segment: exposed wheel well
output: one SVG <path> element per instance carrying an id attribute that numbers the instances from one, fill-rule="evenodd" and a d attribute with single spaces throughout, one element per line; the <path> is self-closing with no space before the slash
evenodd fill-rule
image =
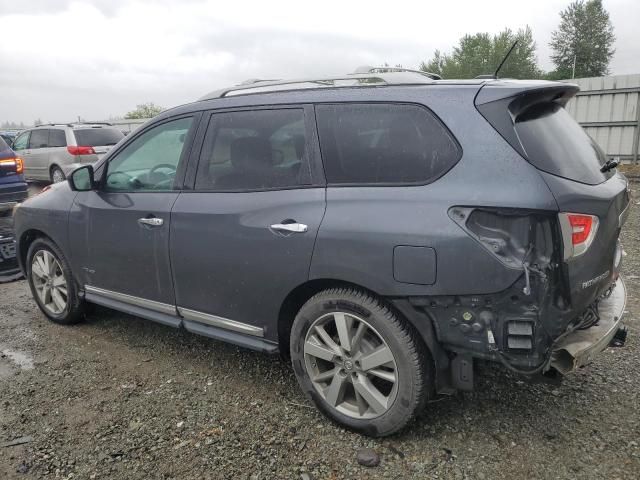
<path id="1" fill-rule="evenodd" d="M 394 312 L 404 318 L 413 326 L 412 322 L 390 302 L 386 302 L 383 297 L 375 292 L 360 285 L 345 281 L 333 279 L 318 279 L 311 280 L 295 288 L 285 299 L 280 309 L 278 320 L 278 338 L 279 348 L 281 356 L 289 358 L 291 328 L 297 314 L 300 309 L 311 297 L 324 290 L 332 288 L 354 288 L 368 293 L 375 296 L 385 303 Z"/>

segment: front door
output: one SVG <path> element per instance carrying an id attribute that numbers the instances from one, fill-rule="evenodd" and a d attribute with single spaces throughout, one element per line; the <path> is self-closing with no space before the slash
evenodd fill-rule
<path id="1" fill-rule="evenodd" d="M 24 162 L 24 172 L 25 178 L 30 179 L 34 178 L 34 173 L 32 159 L 32 155 L 31 151 L 29 147 L 29 143 L 31 132 L 29 131 L 25 131 L 17 136 L 13 144 L 12 148 L 18 156 L 22 158 Z"/>
<path id="2" fill-rule="evenodd" d="M 36 129 L 31 131 L 28 148 L 25 153 L 24 164 L 25 162 L 25 173 L 27 178 L 31 178 L 39 180 L 46 180 L 50 178 L 48 169 L 49 147 L 48 145 L 49 129 Z"/>
<path id="3" fill-rule="evenodd" d="M 311 114 L 302 107 L 216 113 L 210 116 L 200 154 L 191 157 L 199 161 L 193 191 L 182 192 L 173 207 L 171 227 L 171 256 L 178 309 L 185 320 L 274 340 L 277 336 L 277 319 L 279 310 L 287 294 L 307 280 L 315 238 L 325 210 L 325 189 L 317 178 L 317 171 L 313 166 L 318 157 Z"/>
<path id="4" fill-rule="evenodd" d="M 168 253 L 170 213 L 181 186 L 181 168 L 187 156 L 195 121 L 191 115 L 152 126 L 137 135 L 110 158 L 107 164 L 100 167 L 100 185 L 98 190 L 78 193 L 70 217 L 70 233 L 74 263 L 88 294 L 102 295 L 120 301 L 169 313 L 175 304 Z"/>

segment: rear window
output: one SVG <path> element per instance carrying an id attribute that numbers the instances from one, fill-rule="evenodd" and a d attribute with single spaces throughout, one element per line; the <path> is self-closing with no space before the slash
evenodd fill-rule
<path id="1" fill-rule="evenodd" d="M 555 175 L 583 183 L 595 185 L 601 183 L 613 175 L 614 171 L 603 173 L 599 170 L 606 161 L 606 156 L 600 148 L 585 132 L 563 107 L 554 103 L 541 103 L 530 108 L 517 117 L 515 125 L 516 132 L 530 162 L 539 169 Z"/>
<path id="2" fill-rule="evenodd" d="M 9 157 L 13 157 L 12 151 L 11 150 L 7 143 L 6 143 L 2 137 L 0 137 L 0 159 L 6 158 Z"/>
<path id="3" fill-rule="evenodd" d="M 435 180 L 445 173 L 459 160 L 461 153 L 459 146 L 447 129 L 428 109 L 413 105 L 387 104 L 340 104 L 336 105 L 318 105 L 316 111 L 325 173 L 328 184 L 425 184 Z"/>
<path id="4" fill-rule="evenodd" d="M 111 128 L 92 128 L 88 129 L 80 129 L 74 130 L 77 146 L 109 146 L 114 145 L 120 141 L 125 135 L 119 130 Z"/>

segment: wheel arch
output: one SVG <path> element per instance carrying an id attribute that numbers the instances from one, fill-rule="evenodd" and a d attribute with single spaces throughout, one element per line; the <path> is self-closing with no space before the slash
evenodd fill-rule
<path id="1" fill-rule="evenodd" d="M 372 290 L 359 284 L 337 279 L 324 278 L 310 280 L 296 287 L 290 292 L 282 303 L 279 313 L 278 320 L 278 340 L 280 355 L 284 357 L 289 357 L 291 327 L 298 312 L 303 305 L 311 298 L 319 292 L 332 288 L 349 288 L 362 291 L 374 296 L 382 302 L 397 315 L 406 320 L 416 331 L 419 337 L 428 349 L 436 339 L 434 337 L 431 342 L 424 338 L 425 329 L 416 325 L 413 319 L 406 315 L 406 309 L 404 312 L 392 301 Z"/>
<path id="2" fill-rule="evenodd" d="M 54 162 L 49 166 L 49 178 L 53 183 L 53 177 L 52 179 L 54 169 L 57 169 L 61 171 L 65 177 L 66 179 L 66 176 L 63 169 L 59 164 Z"/>
<path id="3" fill-rule="evenodd" d="M 17 241 L 17 254 L 19 265 L 25 277 L 27 276 L 26 265 L 27 254 L 30 247 L 34 241 L 40 238 L 45 238 L 58 245 L 52 238 L 39 229 L 29 229 L 21 233 L 20 237 Z"/>

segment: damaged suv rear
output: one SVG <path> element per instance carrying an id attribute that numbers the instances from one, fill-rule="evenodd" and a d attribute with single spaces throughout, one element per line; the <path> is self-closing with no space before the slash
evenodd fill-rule
<path id="1" fill-rule="evenodd" d="M 87 302 L 99 304 L 202 335 L 265 352 L 289 355 L 300 387 L 324 414 L 349 428 L 374 436 L 390 435 L 405 426 L 432 395 L 472 389 L 475 362 L 493 361 L 521 374 L 566 373 L 589 362 L 615 338 L 624 341 L 621 321 L 626 295 L 620 272 L 623 251 L 618 238 L 630 209 L 628 182 L 563 108 L 578 88 L 566 83 L 485 79 L 444 81 L 432 75 L 398 69 L 373 70 L 337 77 L 291 81 L 254 81 L 212 93 L 197 101 L 162 113 L 127 137 L 96 163 L 79 168 L 64 182 L 22 204 L 14 213 L 18 256 L 39 307 L 54 322 L 69 324 L 82 320 Z"/>

